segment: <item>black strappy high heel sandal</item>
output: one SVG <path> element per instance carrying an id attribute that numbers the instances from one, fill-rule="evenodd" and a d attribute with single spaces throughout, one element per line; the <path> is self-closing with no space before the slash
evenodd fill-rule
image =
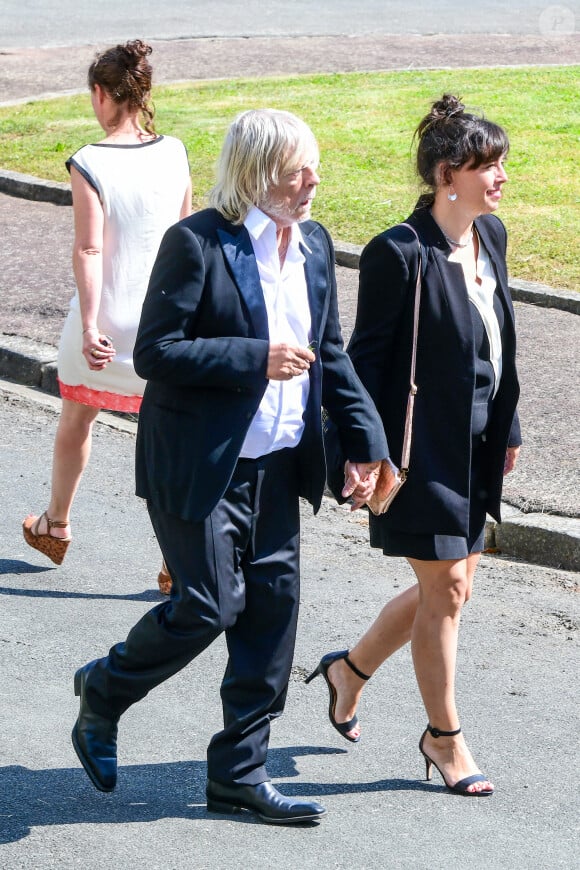
<path id="1" fill-rule="evenodd" d="M 425 752 L 423 748 L 423 743 L 427 732 L 435 738 L 441 737 L 454 736 L 461 733 L 461 728 L 451 731 L 443 731 L 428 724 L 426 729 L 420 739 L 419 748 L 425 760 L 426 766 L 426 780 L 430 781 L 432 777 L 432 766 L 435 766 L 442 777 L 446 787 L 451 792 L 465 796 L 479 797 L 480 796 L 489 796 L 493 794 L 493 789 L 470 791 L 467 789 L 472 783 L 487 781 L 487 777 L 481 773 L 473 774 L 462 779 L 453 785 L 449 784 L 442 772 L 437 765 Z"/>
<path id="2" fill-rule="evenodd" d="M 337 695 L 335 687 L 330 681 L 328 677 L 328 668 L 334 662 L 342 659 L 355 674 L 362 680 L 367 681 L 371 677 L 365 674 L 356 667 L 348 657 L 349 650 L 340 651 L 329 653 L 322 657 L 317 667 L 305 680 L 306 684 L 310 683 L 317 675 L 322 675 L 327 685 L 329 693 L 329 709 L 328 716 L 333 727 L 346 739 L 351 742 L 355 743 L 360 740 L 360 735 L 356 737 L 349 736 L 348 732 L 358 725 L 358 718 L 356 715 L 349 721 L 342 723 L 338 723 L 335 718 L 335 711 L 337 700 Z"/>

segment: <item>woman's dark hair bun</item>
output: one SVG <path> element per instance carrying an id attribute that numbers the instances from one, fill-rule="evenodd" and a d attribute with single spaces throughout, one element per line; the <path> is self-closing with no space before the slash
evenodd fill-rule
<path id="1" fill-rule="evenodd" d="M 443 121 L 457 116 L 461 114 L 465 111 L 465 107 L 460 98 L 450 94 L 444 94 L 441 99 L 433 103 L 431 108 L 430 115 L 431 121 Z"/>
<path id="2" fill-rule="evenodd" d="M 460 98 L 450 94 L 443 94 L 443 96 L 432 104 L 429 112 L 421 121 L 416 129 L 415 134 L 420 141 L 429 131 L 432 135 L 436 131 L 443 133 L 450 121 L 453 123 L 465 119 L 465 107 Z"/>

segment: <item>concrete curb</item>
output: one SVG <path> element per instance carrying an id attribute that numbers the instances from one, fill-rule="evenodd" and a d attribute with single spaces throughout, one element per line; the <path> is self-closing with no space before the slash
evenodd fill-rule
<path id="1" fill-rule="evenodd" d="M 489 518 L 486 527 L 486 548 L 530 562 L 573 571 L 580 571 L 580 519 L 563 517 L 538 513 L 526 514 L 505 503 L 502 507 L 503 523 L 499 525 Z M 52 346 L 16 336 L 4 335 L 0 337 L 0 377 L 24 386 L 35 388 L 52 397 L 59 397 L 57 377 L 57 349 Z M 17 197 L 60 205 L 72 205 L 70 184 L 57 183 L 14 172 L 0 171 L 0 192 Z M 542 284 L 511 278 L 510 289 L 515 300 L 580 314 L 580 295 L 571 291 L 557 290 Z M 335 246 L 335 258 L 338 265 L 358 270 L 362 246 L 339 242 Z M 107 415 L 108 425 L 112 425 L 117 418 Z M 122 419 L 117 419 L 120 427 L 127 425 Z"/>
<path id="2" fill-rule="evenodd" d="M 540 513 L 525 514 L 512 506 L 503 504 L 502 509 L 503 522 L 500 524 L 490 521 L 490 546 L 499 552 L 509 554 L 525 561 L 573 571 L 580 571 L 580 519 Z"/>
<path id="3" fill-rule="evenodd" d="M 580 315 L 580 293 L 561 289 L 556 289 L 538 282 L 527 281 L 510 277 L 509 284 L 510 292 L 514 300 L 537 305 L 543 307 L 550 307 Z M 363 246 L 345 243 L 335 242 L 335 260 L 338 265 L 350 268 L 358 269 Z"/>
<path id="4" fill-rule="evenodd" d="M 0 338 L 0 377 L 13 381 L 18 384 L 38 388 L 53 396 L 59 396 L 59 391 L 57 379 L 57 347 L 17 336 L 3 335 Z"/>
<path id="5" fill-rule="evenodd" d="M 30 200 L 47 202 L 57 205 L 72 206 L 72 194 L 70 184 L 49 181 L 20 173 L 0 169 L 0 193 Z M 514 300 L 557 309 L 580 315 L 580 293 L 561 289 L 556 289 L 540 283 L 511 278 L 510 283 L 510 291 Z M 340 242 L 335 243 L 335 258 L 337 265 L 349 268 L 358 269 L 363 246 Z"/>
<path id="6" fill-rule="evenodd" d="M 1 170 L 0 175 L 0 193 L 30 200 L 46 202 L 58 205 L 72 205 L 72 193 L 70 184 L 49 181 L 32 176 L 6 170 Z"/>
<path id="7" fill-rule="evenodd" d="M 512 506 L 504 503 L 502 507 L 503 524 L 499 524 L 490 518 L 486 524 L 486 548 L 524 561 L 571 571 L 580 571 L 580 519 L 537 513 L 525 514 Z M 53 346 L 14 336 L 0 335 L 0 379 L 6 379 L 7 383 L 0 386 L 39 401 L 40 397 L 33 390 L 42 391 L 44 401 L 54 407 L 55 399 L 59 394 L 57 379 L 57 349 Z M 124 431 L 135 432 L 135 423 L 103 412 L 104 423 Z M 25 394 L 17 386 L 34 388 Z"/>

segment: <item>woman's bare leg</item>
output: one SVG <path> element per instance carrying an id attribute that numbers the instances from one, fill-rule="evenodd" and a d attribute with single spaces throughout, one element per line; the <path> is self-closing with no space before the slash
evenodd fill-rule
<path id="1" fill-rule="evenodd" d="M 466 559 L 435 561 L 408 560 L 419 581 L 419 599 L 411 637 L 411 645 L 416 677 L 430 725 L 444 731 L 454 731 L 460 726 L 455 697 L 455 679 L 458 633 L 461 611 L 470 594 L 475 570 L 481 554 L 473 554 Z M 448 784 L 453 785 L 461 779 L 479 771 L 462 735 L 434 738 L 428 732 L 422 747 L 438 766 Z M 469 786 L 472 791 L 487 789 L 493 786 L 486 781 Z"/>
<path id="2" fill-rule="evenodd" d="M 92 427 L 100 409 L 63 399 L 61 414 L 57 429 L 53 452 L 52 485 L 50 501 L 46 513 L 51 520 L 69 523 L 72 504 L 82 476 L 90 457 L 92 438 Z M 66 538 L 70 536 L 70 527 L 52 528 L 50 533 L 56 537 Z M 44 534 L 48 532 L 46 521 L 43 517 L 39 523 L 38 534 Z"/>
<path id="3" fill-rule="evenodd" d="M 412 631 L 419 602 L 419 585 L 417 584 L 397 596 L 385 605 L 374 622 L 349 653 L 349 657 L 360 671 L 370 676 L 395 652 L 411 640 Z M 338 723 L 349 721 L 355 715 L 365 683 L 341 659 L 329 666 L 328 674 L 337 692 L 335 717 Z M 468 557 L 467 566 L 464 603 L 468 601 L 471 596 L 474 574 L 480 554 Z M 347 733 L 353 737 L 358 736 L 361 730 L 359 725 Z M 422 563 L 417 564 L 432 564 L 437 565 L 442 563 Z"/>
<path id="4" fill-rule="evenodd" d="M 349 653 L 349 657 L 360 671 L 370 676 L 388 658 L 410 640 L 411 633 L 419 598 L 419 586 L 415 585 L 401 593 L 385 605 L 374 622 Z M 341 659 L 329 666 L 328 674 L 337 692 L 335 717 L 338 723 L 349 721 L 355 714 L 365 682 L 358 677 Z M 348 733 L 353 737 L 360 735 L 360 727 L 357 726 Z"/>

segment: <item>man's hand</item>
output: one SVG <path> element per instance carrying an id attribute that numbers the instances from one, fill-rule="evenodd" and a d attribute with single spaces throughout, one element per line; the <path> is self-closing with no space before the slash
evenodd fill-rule
<path id="1" fill-rule="evenodd" d="M 508 447 L 506 452 L 506 456 L 504 462 L 504 468 L 503 472 L 504 476 L 508 474 L 513 471 L 516 465 L 519 455 L 520 451 L 520 447 Z"/>
<path id="2" fill-rule="evenodd" d="M 309 348 L 296 346 L 291 346 L 285 343 L 270 344 L 268 359 L 268 363 L 266 375 L 268 379 L 284 381 L 289 380 L 296 376 L 300 375 L 309 370 L 311 363 L 315 361 L 316 357 Z"/>
<path id="3" fill-rule="evenodd" d="M 342 497 L 351 499 L 351 512 L 363 506 L 374 491 L 376 484 L 381 464 L 380 462 L 366 463 L 353 463 L 348 460 L 345 464 L 345 484 L 342 491 Z"/>

